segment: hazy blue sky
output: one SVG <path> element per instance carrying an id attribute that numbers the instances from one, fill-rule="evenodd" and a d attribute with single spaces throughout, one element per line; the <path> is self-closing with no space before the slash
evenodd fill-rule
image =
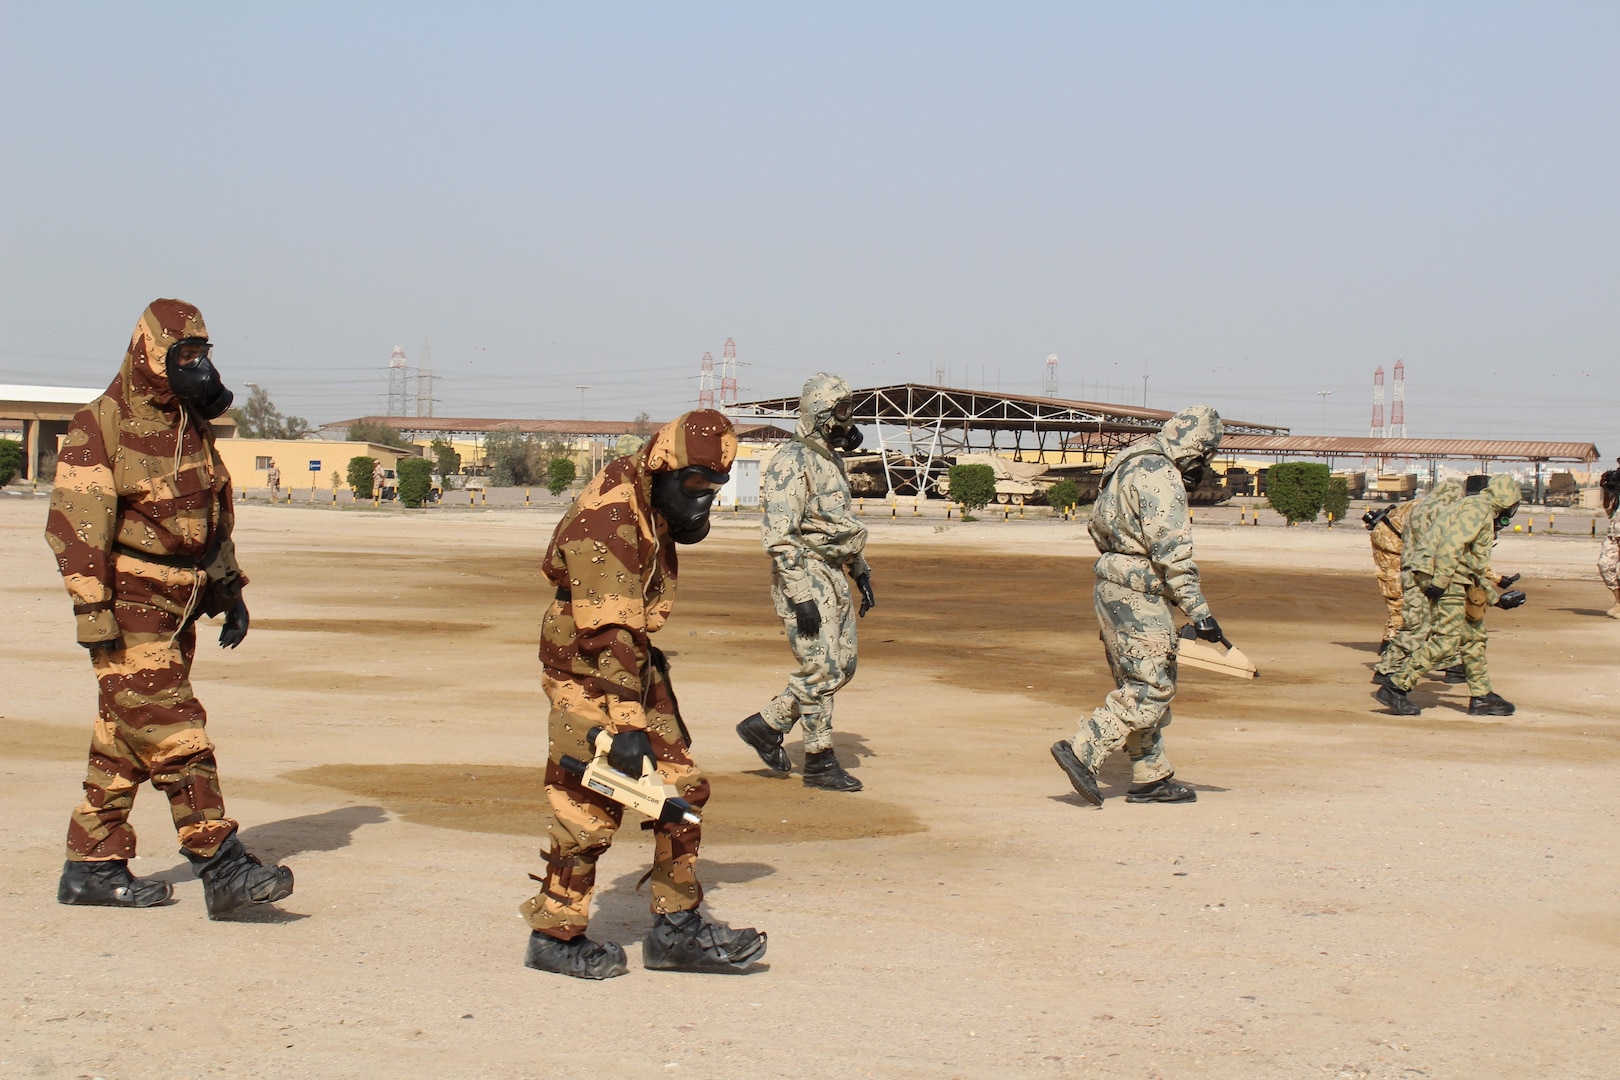
<path id="1" fill-rule="evenodd" d="M 1374 366 L 1405 358 L 1411 435 L 1591 439 L 1612 458 L 1620 439 L 1620 3 L 1199 4 L 186 4 L 5 3 L 0 25 L 0 380 L 104 385 L 145 302 L 169 294 L 200 304 L 231 383 L 261 382 L 283 408 L 321 422 L 383 410 L 389 350 L 431 339 L 440 415 L 577 416 L 583 382 L 590 417 L 669 416 L 696 401 L 698 357 L 736 338 L 745 396 L 788 393 L 821 368 L 863 384 L 930 380 L 937 365 L 957 384 L 1038 393 L 1048 353 L 1058 353 L 1064 395 L 1140 400 L 1165 408 L 1208 400 L 1232 416 L 1320 432 L 1325 388 L 1329 432 L 1366 434 Z"/>

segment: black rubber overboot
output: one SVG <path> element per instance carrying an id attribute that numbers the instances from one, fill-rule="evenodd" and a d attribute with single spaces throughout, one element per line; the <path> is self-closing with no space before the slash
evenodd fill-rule
<path id="1" fill-rule="evenodd" d="M 1061 740 L 1051 746 L 1051 755 L 1065 773 L 1076 791 L 1091 805 L 1100 807 L 1104 801 L 1095 777 L 1079 760 L 1074 751 L 1070 742 Z"/>
<path id="2" fill-rule="evenodd" d="M 1391 682 L 1380 687 L 1375 696 L 1378 701 L 1388 707 L 1392 714 L 1402 716 L 1413 716 L 1420 715 L 1421 710 L 1418 706 L 1411 702 L 1406 693 L 1397 688 Z"/>
<path id="3" fill-rule="evenodd" d="M 847 772 L 837 761 L 834 750 L 830 749 L 806 754 L 803 772 L 803 782 L 805 786 L 835 791 L 853 792 L 863 790 L 862 782 Z"/>
<path id="4" fill-rule="evenodd" d="M 1383 672 L 1374 671 L 1371 681 L 1380 686 L 1389 686 L 1393 677 Z"/>
<path id="5" fill-rule="evenodd" d="M 740 722 L 735 729 L 744 742 L 753 748 L 767 767 L 777 772 L 786 774 L 791 772 L 791 760 L 783 746 L 783 734 L 767 724 L 758 712 Z"/>
<path id="6" fill-rule="evenodd" d="M 710 922 L 695 910 L 660 915 L 643 941 L 643 966 L 652 970 L 722 973 L 738 973 L 763 958 L 766 951 L 767 935 L 752 928 L 733 929 L 723 924 Z"/>
<path id="7" fill-rule="evenodd" d="M 1391 643 L 1392 639 L 1385 639 L 1381 641 L 1378 650 L 1380 655 L 1387 651 Z"/>
<path id="8" fill-rule="evenodd" d="M 1172 774 L 1150 784 L 1134 785 L 1127 790 L 1126 801 L 1132 803 L 1179 803 L 1196 801 L 1196 792 L 1190 788 L 1175 781 Z"/>
<path id="9" fill-rule="evenodd" d="M 1467 677 L 1464 667 L 1459 664 L 1445 669 L 1444 674 L 1444 682 L 1453 685 L 1467 683 Z"/>
<path id="10" fill-rule="evenodd" d="M 1515 711 L 1515 706 L 1495 693 L 1491 692 L 1481 697 L 1471 697 L 1467 714 L 1477 716 L 1512 716 Z"/>
<path id="11" fill-rule="evenodd" d="M 217 919 L 250 906 L 278 901 L 293 893 L 293 871 L 283 866 L 264 866 L 257 857 L 247 852 L 235 834 L 223 843 L 212 857 L 203 857 L 184 849 L 180 852 L 193 864 L 194 873 L 203 881 L 207 914 L 210 919 Z"/>
<path id="12" fill-rule="evenodd" d="M 527 968 L 556 973 L 582 979 L 603 980 L 625 974 L 628 970 L 625 952 L 621 946 L 612 942 L 595 942 L 582 935 L 568 941 L 562 941 L 539 931 L 532 931 L 524 962 Z"/>
<path id="13" fill-rule="evenodd" d="M 162 904 L 172 897 L 172 886 L 167 882 L 152 878 L 137 878 L 130 873 L 125 859 L 93 862 L 67 861 L 59 882 L 58 902 L 65 905 L 129 907 L 142 908 Z"/>

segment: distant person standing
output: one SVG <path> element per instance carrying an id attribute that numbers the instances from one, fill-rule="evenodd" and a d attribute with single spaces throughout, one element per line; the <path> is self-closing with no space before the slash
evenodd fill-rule
<path id="1" fill-rule="evenodd" d="M 383 486 L 384 486 L 385 472 L 381 461 L 375 461 L 372 473 L 372 487 L 373 497 L 381 499 L 384 495 Z"/>
<path id="2" fill-rule="evenodd" d="M 1617 467 L 1604 473 L 1600 482 L 1604 510 L 1609 516 L 1608 528 L 1598 560 L 1598 569 L 1604 584 L 1614 595 L 1615 603 L 1606 613 L 1610 618 L 1620 619 L 1620 458 L 1617 458 Z"/>
<path id="3" fill-rule="evenodd" d="M 281 472 L 272 458 L 269 462 L 266 474 L 266 480 L 270 493 L 270 498 L 273 503 L 279 499 L 281 484 Z"/>
<path id="4" fill-rule="evenodd" d="M 1177 678 L 1174 606 L 1182 610 L 1202 641 L 1222 641 L 1222 632 L 1202 592 L 1199 568 L 1194 560 L 1188 493 L 1204 478 L 1222 438 L 1223 424 L 1215 408 L 1202 405 L 1183 410 L 1165 423 L 1160 433 L 1116 455 L 1104 472 L 1088 530 L 1100 554 L 1095 563 L 1094 608 L 1116 688 L 1080 726 L 1075 738 L 1054 743 L 1050 752 L 1080 796 L 1095 807 L 1104 802 L 1096 778 L 1104 760 L 1123 747 L 1131 759 L 1132 783 L 1125 798 L 1129 802 L 1178 803 L 1196 801 L 1196 792 L 1176 780 L 1163 746 L 1163 729 L 1169 725 Z"/>
<path id="5" fill-rule="evenodd" d="M 834 695 L 853 677 L 857 664 L 856 608 L 851 597 L 850 578 L 861 596 L 857 615 L 864 617 L 875 604 L 870 568 L 862 555 L 868 532 L 852 511 L 851 491 L 841 454 L 859 446 L 862 436 L 853 422 L 852 393 L 847 381 L 837 376 L 819 372 L 803 386 L 795 436 L 773 456 L 761 481 L 762 542 L 772 564 L 772 596 L 777 615 L 783 620 L 790 649 L 799 666 L 776 697 L 737 725 L 736 731 L 770 769 L 789 774 L 792 762 L 783 745 L 784 735 L 801 723 L 805 750 L 803 785 L 847 793 L 861 790 L 864 785 L 841 766 L 834 752 L 832 723 Z"/>

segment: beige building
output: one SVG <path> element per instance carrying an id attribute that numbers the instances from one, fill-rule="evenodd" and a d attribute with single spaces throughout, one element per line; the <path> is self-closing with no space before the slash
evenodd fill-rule
<path id="1" fill-rule="evenodd" d="M 316 492 L 329 493 L 334 490 L 333 477 L 337 479 L 336 490 L 348 491 L 347 468 L 351 459 L 360 456 L 372 457 L 381 463 L 384 469 L 396 470 L 400 458 L 422 456 L 416 449 L 404 450 L 379 444 L 333 440 L 284 440 L 249 438 L 221 438 L 215 444 L 239 494 L 268 490 L 267 474 L 273 462 L 279 470 L 282 493 Z"/>

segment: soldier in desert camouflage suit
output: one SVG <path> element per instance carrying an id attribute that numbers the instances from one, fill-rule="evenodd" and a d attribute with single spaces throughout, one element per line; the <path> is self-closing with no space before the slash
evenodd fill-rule
<path id="1" fill-rule="evenodd" d="M 1379 589 L 1386 601 L 1387 615 L 1380 652 L 1384 650 L 1403 628 L 1403 598 L 1402 575 L 1403 533 L 1408 516 L 1417 503 L 1410 501 L 1394 505 L 1371 526 L 1370 537 Z"/>
<path id="2" fill-rule="evenodd" d="M 835 791 L 860 791 L 863 785 L 839 764 L 833 746 L 833 696 L 853 677 L 857 666 L 856 609 L 852 602 L 849 577 L 853 577 L 862 599 L 857 614 L 862 617 L 875 605 L 870 569 L 862 554 L 868 530 L 853 514 L 849 482 L 840 453 L 858 447 L 861 433 L 853 423 L 851 389 L 843 378 L 819 372 L 803 388 L 795 436 L 773 456 L 761 480 L 763 545 L 772 562 L 772 599 L 798 666 L 782 693 L 737 726 L 738 733 L 771 769 L 786 774 L 792 766 L 782 740 L 795 723 L 802 724 L 805 754 L 803 784 Z"/>
<path id="3" fill-rule="evenodd" d="M 677 544 L 698 543 L 709 531 L 709 509 L 736 456 L 737 441 L 729 420 L 715 410 L 698 410 L 664 425 L 639 452 L 610 461 L 578 496 L 556 527 L 544 561 L 544 577 L 557 591 L 543 618 L 540 654 L 550 711 L 545 793 L 551 812 L 546 872 L 540 892 L 520 907 L 532 929 L 526 965 L 580 978 L 603 979 L 626 973 L 625 952 L 618 944 L 585 937 L 598 860 L 610 846 L 622 820 L 623 807 L 589 789 L 559 763 L 563 755 L 590 760 L 587 732 L 599 726 L 614 736 L 610 764 L 639 779 L 643 757 L 696 809 L 707 801 L 711 787 L 688 754 L 690 740 L 669 683 L 667 662 L 649 639 L 671 617 L 677 574 Z M 696 911 L 704 894 L 695 873 L 701 826 L 681 822 L 648 824 L 655 838 L 650 900 L 656 923 L 644 942 L 644 966 L 668 970 L 709 971 L 744 969 L 765 954 L 765 934 L 709 922 Z"/>
<path id="4" fill-rule="evenodd" d="M 1406 697 L 1419 678 L 1444 657 L 1460 653 L 1470 689 L 1469 715 L 1511 716 L 1514 706 L 1492 691 L 1485 656 L 1484 614 L 1490 606 L 1512 608 L 1524 603 L 1525 595 L 1521 590 L 1499 591 L 1500 581 L 1489 566 L 1496 532 L 1508 522 L 1522 498 L 1516 479 L 1500 473 L 1478 494 L 1458 500 L 1440 510 L 1428 528 L 1429 542 L 1418 545 L 1429 558 L 1412 561 L 1412 577 L 1427 606 L 1428 636 L 1398 671 L 1393 671 L 1376 696 L 1397 715 L 1417 715 L 1421 710 Z"/>
<path id="5" fill-rule="evenodd" d="M 189 683 L 198 615 L 226 615 L 219 644 L 233 648 L 246 636 L 249 620 L 233 543 L 232 488 L 208 422 L 232 403 L 211 362 L 206 327 L 197 308 L 177 300 L 156 300 L 140 316 L 118 375 L 105 393 L 76 414 L 62 443 L 45 534 L 74 603 L 78 643 L 88 649 L 100 692 L 82 804 L 71 817 L 59 899 L 62 903 L 146 907 L 170 898 L 168 882 L 131 877 L 126 863 L 136 852 L 136 836 L 128 820 L 139 785 L 148 780 L 167 796 L 182 850 L 204 883 L 210 917 L 291 894 L 292 871 L 260 865 L 236 837 L 237 823 L 225 816 L 213 746 L 205 731 L 206 714 Z"/>
<path id="6" fill-rule="evenodd" d="M 1108 660 L 1117 687 L 1082 725 L 1073 740 L 1054 743 L 1051 753 L 1081 796 L 1095 806 L 1103 803 L 1096 777 L 1104 760 L 1123 745 L 1133 764 L 1127 802 L 1192 802 L 1196 792 L 1177 782 L 1163 746 L 1163 730 L 1171 721 L 1170 707 L 1176 687 L 1174 606 L 1181 608 L 1203 640 L 1218 641 L 1223 635 L 1201 591 L 1199 570 L 1193 559 L 1190 512 L 1186 492 L 1204 476 L 1222 437 L 1222 423 L 1215 409 L 1196 405 L 1167 420 L 1160 433 L 1117 455 L 1105 470 L 1089 528 L 1100 555 L 1095 564 L 1094 604 Z"/>

